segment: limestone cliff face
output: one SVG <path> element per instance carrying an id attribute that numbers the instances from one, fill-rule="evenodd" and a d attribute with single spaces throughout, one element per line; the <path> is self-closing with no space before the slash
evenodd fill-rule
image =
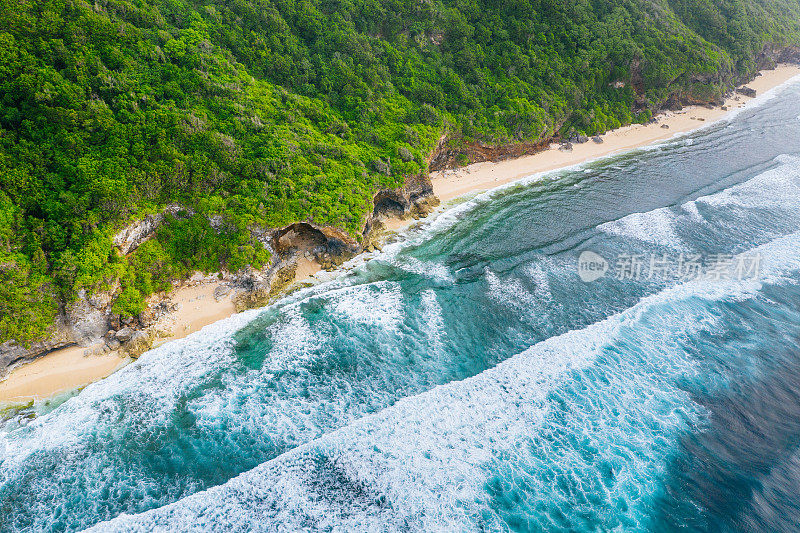
<path id="1" fill-rule="evenodd" d="M 722 71 L 693 75 L 687 80 L 676 79 L 671 85 L 675 87 L 661 107 L 668 109 L 678 109 L 683 105 L 689 105 L 722 104 L 723 96 L 731 91 L 735 86 L 744 84 L 752 79 L 754 75 L 739 76 L 732 70 L 722 70 Z M 757 70 L 773 69 L 778 63 L 800 63 L 800 47 L 794 46 L 783 47 L 772 44 L 767 44 L 760 53 L 755 56 L 754 63 Z M 641 100 L 637 102 L 640 107 L 644 107 L 646 103 Z"/>
<path id="2" fill-rule="evenodd" d="M 429 214 L 440 201 L 435 197 L 429 175 L 420 175 L 408 178 L 404 187 L 396 189 L 384 189 L 377 192 L 373 199 L 373 211 L 366 217 L 360 238 L 356 239 L 339 228 L 306 222 L 300 222 L 273 230 L 261 230 L 259 239 L 273 251 L 273 260 L 267 268 L 259 271 L 250 269 L 238 274 L 238 279 L 234 284 L 234 290 L 240 291 L 233 297 L 237 309 L 242 309 L 263 306 L 280 296 L 293 280 L 300 261 L 305 260 L 317 262 L 323 270 L 332 270 L 363 251 L 373 251 L 380 236 L 383 223 L 387 218 L 418 218 Z"/>
<path id="3" fill-rule="evenodd" d="M 294 280 L 298 263 L 303 259 L 318 262 L 323 269 L 331 270 L 368 248 L 372 249 L 383 221 L 388 217 L 417 218 L 428 214 L 438 203 L 428 175 L 410 177 L 403 188 L 379 190 L 375 195 L 373 209 L 366 217 L 361 237 L 357 239 L 338 228 L 301 221 L 281 228 L 251 228 L 254 236 L 273 252 L 271 263 L 259 271 L 249 267 L 235 273 L 220 273 L 224 283 L 219 289 L 232 299 L 238 310 L 262 306 L 279 297 Z M 75 345 L 86 346 L 90 352 L 120 350 L 134 357 L 150 348 L 153 339 L 161 335 L 158 330 L 171 311 L 168 297 L 153 297 L 147 309 L 139 317 L 124 318 L 110 310 L 119 290 L 118 286 L 92 295 L 82 291 L 59 315 L 50 337 L 26 347 L 10 342 L 0 345 L 0 380 L 15 366 L 31 361 L 56 349 Z M 128 225 L 115 235 L 113 241 L 122 255 L 131 253 L 153 236 L 169 215 L 191 212 L 179 205 L 171 205 L 159 213 L 149 215 Z M 195 282 L 211 279 L 218 280 L 220 275 L 193 277 Z"/>
<path id="4" fill-rule="evenodd" d="M 365 225 L 365 230 L 371 221 L 381 218 L 394 217 L 404 219 L 428 215 L 439 202 L 435 196 L 430 178 L 427 174 L 421 174 L 408 178 L 404 187 L 397 189 L 384 189 L 377 192 L 373 198 L 373 210 Z"/>
<path id="5" fill-rule="evenodd" d="M 154 236 L 159 227 L 163 224 L 168 215 L 176 216 L 180 213 L 186 210 L 179 205 L 174 204 L 167 207 L 159 213 L 148 215 L 141 220 L 133 222 L 118 232 L 112 239 L 115 245 L 123 256 L 130 253 Z"/>
<path id="6" fill-rule="evenodd" d="M 0 379 L 13 367 L 30 361 L 53 350 L 75 345 L 90 345 L 100 342 L 101 338 L 108 330 L 108 318 L 111 313 L 110 309 L 116 289 L 99 292 L 89 296 L 82 290 L 75 299 L 61 311 L 52 327 L 53 333 L 46 339 L 24 346 L 12 341 L 0 345 Z"/>
<path id="7" fill-rule="evenodd" d="M 54 333 L 48 338 L 44 340 L 32 343 L 27 347 L 19 344 L 14 341 L 10 341 L 0 344 L 0 380 L 12 369 L 17 366 L 31 361 L 54 350 L 70 346 L 76 344 L 71 329 L 67 323 L 67 318 L 63 315 L 59 315 L 53 325 Z"/>

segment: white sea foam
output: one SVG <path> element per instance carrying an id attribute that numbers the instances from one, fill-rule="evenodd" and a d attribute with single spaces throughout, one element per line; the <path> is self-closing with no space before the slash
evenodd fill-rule
<path id="1" fill-rule="evenodd" d="M 775 161 L 777 166 L 758 175 L 742 183 L 738 184 L 716 193 L 699 198 L 695 201 L 716 207 L 735 205 L 741 207 L 778 207 L 782 208 L 795 207 L 800 207 L 800 158 L 786 154 L 776 156 Z"/>
<path id="2" fill-rule="evenodd" d="M 552 271 L 556 268 L 554 262 L 545 257 L 541 257 L 535 262 L 525 268 L 524 273 L 534 284 L 534 295 L 539 301 L 552 302 L 552 296 L 549 279 L 548 271 Z"/>
<path id="3" fill-rule="evenodd" d="M 675 229 L 680 221 L 678 216 L 669 208 L 662 208 L 647 212 L 631 214 L 619 219 L 598 226 L 599 230 L 609 234 L 638 240 L 674 249 L 681 249 L 685 247 L 683 241 L 677 234 Z"/>
<path id="4" fill-rule="evenodd" d="M 680 207 L 682 213 L 669 206 L 646 212 L 634 213 L 598 226 L 599 230 L 612 235 L 629 238 L 677 250 L 686 250 L 686 245 L 676 232 L 676 228 L 688 227 L 693 224 L 706 222 L 698 209 L 698 203 L 716 208 L 733 206 L 740 207 L 756 207 L 785 209 L 800 208 L 800 158 L 787 154 L 775 157 L 776 166 L 746 181 L 714 193 L 683 203 Z"/>
<path id="5" fill-rule="evenodd" d="M 697 203 L 694 201 L 690 201 L 681 205 L 681 209 L 686 213 L 691 221 L 698 223 L 705 222 L 705 220 L 698 210 Z"/>
<path id="6" fill-rule="evenodd" d="M 698 280 L 673 287 L 646 298 L 628 310 L 593 325 L 548 339 L 473 378 L 443 385 L 421 395 L 400 400 L 395 405 L 287 453 L 217 487 L 156 510 L 98 525 L 96 531 L 151 531 L 168 530 L 205 531 L 237 529 L 283 531 L 299 529 L 384 530 L 446 530 L 501 529 L 506 526 L 490 504 L 486 484 L 498 470 L 520 465 L 519 475 L 537 498 L 544 498 L 558 489 L 559 479 L 531 477 L 541 461 L 589 475 L 593 463 L 582 466 L 587 457 L 552 433 L 554 420 L 545 424 L 562 387 L 573 388 L 577 371 L 595 399 L 600 387 L 608 389 L 602 397 L 622 412 L 610 419 L 612 427 L 582 426 L 597 423 L 590 404 L 580 407 L 560 427 L 587 430 L 610 440 L 591 444 L 592 453 L 618 462 L 615 483 L 604 492 L 593 492 L 596 507 L 625 500 L 631 514 L 657 484 L 652 482 L 664 467 L 670 435 L 699 415 L 685 392 L 664 382 L 664 377 L 675 373 L 691 376 L 701 372 L 687 360 L 673 360 L 684 335 L 718 328 L 715 316 L 703 303 L 752 298 L 762 286 L 758 281 L 710 283 Z M 750 250 L 764 255 L 766 281 L 800 269 L 800 232 Z M 645 367 L 636 379 L 652 379 L 651 383 L 628 387 L 629 372 L 616 369 L 630 357 Z M 609 358 L 605 381 L 591 379 L 598 372 L 583 374 L 601 356 Z M 563 454 L 562 459 L 539 457 L 538 446 L 549 453 Z M 638 418 L 656 408 L 647 424 Z M 648 424 L 657 424 L 658 432 L 652 433 Z"/>
<path id="7" fill-rule="evenodd" d="M 535 295 L 531 293 L 519 279 L 512 278 L 502 280 L 493 272 L 487 267 L 485 270 L 485 275 L 488 286 L 488 294 L 490 298 L 501 305 L 514 309 L 520 312 L 529 312 L 536 307 L 537 299 Z"/>
<path id="8" fill-rule="evenodd" d="M 357 286 L 339 291 L 336 298 L 332 299 L 334 309 L 345 318 L 355 323 L 377 326 L 387 330 L 396 330 L 403 316 L 403 298 L 399 283 L 383 281 L 370 284 Z"/>
<path id="9" fill-rule="evenodd" d="M 169 343 L 145 353 L 135 362 L 121 369 L 108 378 L 88 386 L 78 395 L 70 399 L 54 411 L 31 421 L 26 430 L 26 434 L 35 432 L 37 439 L 7 440 L 7 447 L 11 451 L 2 465 L 3 469 L 13 467 L 12 463 L 23 462 L 28 453 L 81 444 L 85 436 L 103 419 L 113 418 L 115 414 L 109 411 L 114 405 L 102 401 L 115 396 L 126 396 L 140 399 L 138 414 L 152 423 L 168 416 L 174 408 L 176 400 L 187 390 L 221 367 L 232 364 L 233 334 L 258 316 L 258 311 L 247 311 L 212 324 L 184 338 Z M 0 435 L 0 439 L 6 440 L 9 435 Z M 96 407 L 102 403 L 102 411 Z"/>
<path id="10" fill-rule="evenodd" d="M 437 299 L 435 290 L 427 289 L 421 293 L 422 315 L 423 324 L 425 328 L 426 335 L 430 339 L 432 351 L 437 353 L 441 349 L 442 341 L 442 337 L 445 325 L 441 306 Z"/>
<path id="11" fill-rule="evenodd" d="M 263 370 L 269 372 L 276 372 L 290 368 L 299 363 L 307 363 L 313 356 L 316 345 L 315 335 L 306 319 L 302 315 L 297 303 L 283 308 L 280 319 L 273 323 L 268 328 L 267 333 L 273 341 L 272 348 L 266 358 Z"/>
<path id="12" fill-rule="evenodd" d="M 401 255 L 394 261 L 394 265 L 408 272 L 416 274 L 422 277 L 428 278 L 439 283 L 452 283 L 454 279 L 448 268 L 444 265 L 440 263 L 429 261 L 421 261 L 413 257 L 406 255 Z"/>

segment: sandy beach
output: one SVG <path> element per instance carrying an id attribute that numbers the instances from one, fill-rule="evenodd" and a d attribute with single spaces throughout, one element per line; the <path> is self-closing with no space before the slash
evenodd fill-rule
<path id="1" fill-rule="evenodd" d="M 54 351 L 30 363 L 14 369 L 0 385 L 0 403 L 22 403 L 49 397 L 80 388 L 109 375 L 129 362 L 130 358 L 115 351 L 102 353 L 99 346 L 75 346 Z M 189 335 L 207 325 L 232 315 L 236 311 L 230 298 L 214 299 L 214 291 L 221 283 L 213 282 L 179 287 L 169 297 L 178 308 L 155 324 L 160 336 L 154 341 L 154 346 Z"/>
<path id="2" fill-rule="evenodd" d="M 478 163 L 460 169 L 431 173 L 434 192 L 443 203 L 465 195 L 491 189 L 531 175 L 569 166 L 654 143 L 707 125 L 744 106 L 752 98 L 736 95 L 725 102 L 725 108 L 687 107 L 680 111 L 661 114 L 655 124 L 627 126 L 604 134 L 602 145 L 592 141 L 574 145 L 572 151 L 561 151 L 556 144 L 539 154 L 497 162 Z M 13 370 L 0 385 L 0 404 L 17 404 L 45 398 L 80 388 L 109 375 L 130 361 L 126 356 L 115 352 L 99 353 L 98 347 L 71 347 L 54 351 L 30 363 Z M 236 312 L 230 296 L 214 299 L 214 292 L 221 282 L 207 281 L 177 287 L 170 296 L 177 309 L 159 321 L 157 345 L 186 336 Z M 800 75 L 800 65 L 781 65 L 775 69 L 766 71 L 747 85 L 759 95 Z M 301 257 L 296 274 L 296 282 L 308 279 L 321 269 L 316 262 Z M 388 230 L 399 231 L 414 220 L 388 220 L 386 224 Z"/>
<path id="3" fill-rule="evenodd" d="M 605 156 L 633 149 L 667 139 L 677 134 L 694 130 L 724 118 L 729 113 L 746 105 L 752 98 L 737 94 L 727 100 L 723 106 L 711 108 L 698 106 L 685 107 L 680 111 L 665 113 L 657 116 L 657 122 L 652 124 L 625 126 L 602 135 L 603 143 L 599 144 L 591 141 L 581 144 L 574 144 L 572 151 L 561 151 L 556 143 L 548 149 L 533 155 L 496 162 L 481 162 L 458 169 L 431 173 L 434 192 L 443 203 L 468 194 L 484 191 L 536 174 L 578 164 Z M 756 90 L 757 96 L 800 75 L 800 65 L 779 65 L 776 69 L 764 71 L 746 86 Z"/>

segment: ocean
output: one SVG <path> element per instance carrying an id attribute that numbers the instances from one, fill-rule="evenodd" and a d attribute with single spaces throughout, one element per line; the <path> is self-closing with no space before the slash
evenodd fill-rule
<path id="1" fill-rule="evenodd" d="M 463 201 L 362 260 L 342 276 L 292 294 L 269 307 L 239 314 L 144 354 L 138 361 L 73 395 L 5 419 L 0 437 L 0 531 L 431 531 L 796 531 L 800 522 L 800 212 L 800 84 L 794 83 L 767 95 L 729 119 L 651 147 L 538 176 Z"/>

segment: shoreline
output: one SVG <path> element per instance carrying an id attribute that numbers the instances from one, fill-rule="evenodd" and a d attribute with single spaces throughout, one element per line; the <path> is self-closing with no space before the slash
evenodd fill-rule
<path id="1" fill-rule="evenodd" d="M 536 154 L 495 162 L 479 162 L 457 169 L 430 173 L 434 193 L 443 204 L 471 194 L 482 192 L 537 174 L 548 172 L 660 142 L 711 124 L 742 108 L 754 98 L 735 93 L 724 105 L 715 107 L 691 106 L 657 115 L 653 124 L 625 126 L 602 134 L 602 143 L 589 142 L 573 145 L 572 150 L 563 151 L 556 145 Z M 134 359 L 115 351 L 99 353 L 96 346 L 73 346 L 56 350 L 12 370 L 0 384 L 0 407 L 18 405 L 46 399 L 81 388 L 106 377 Z M 233 315 L 237 311 L 229 294 L 215 299 L 215 290 L 224 283 L 204 277 L 198 281 L 186 283 L 174 289 L 168 298 L 178 307 L 160 320 L 160 332 L 152 347 L 185 337 L 208 325 Z M 746 85 L 756 91 L 758 97 L 767 91 L 780 86 L 800 75 L 800 65 L 781 64 L 772 70 L 761 71 L 760 75 Z M 322 269 L 317 262 L 302 258 L 298 263 L 294 279 L 290 285 L 313 279 Z M 390 219 L 383 222 L 388 231 L 399 231 L 414 223 L 414 219 Z"/>
<path id="2" fill-rule="evenodd" d="M 443 204 L 470 194 L 489 190 L 533 175 L 552 171 L 664 141 L 683 133 L 687 133 L 711 124 L 742 108 L 755 98 L 734 93 L 722 106 L 688 106 L 679 111 L 668 111 L 655 116 L 656 122 L 646 125 L 634 124 L 609 131 L 599 136 L 603 141 L 600 145 L 591 140 L 582 144 L 573 143 L 571 151 L 561 151 L 558 144 L 551 144 L 549 148 L 535 154 L 494 162 L 489 161 L 476 163 L 458 169 L 438 171 L 430 174 L 435 194 Z M 780 86 L 800 75 L 800 65 L 782 64 L 771 70 L 760 71 L 760 75 L 745 85 L 757 91 L 756 98 L 765 92 Z"/>

